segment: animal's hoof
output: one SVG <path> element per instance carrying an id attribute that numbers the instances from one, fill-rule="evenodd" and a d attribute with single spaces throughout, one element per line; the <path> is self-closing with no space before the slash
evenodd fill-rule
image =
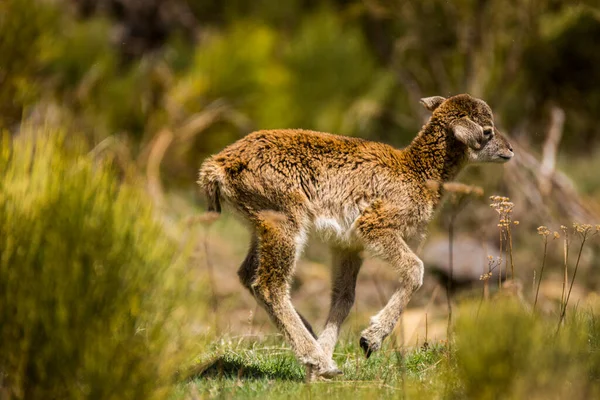
<path id="1" fill-rule="evenodd" d="M 364 352 L 367 359 L 369 358 L 373 351 L 372 347 L 370 345 L 365 337 L 361 337 L 360 340 L 360 346 Z"/>
<path id="2" fill-rule="evenodd" d="M 312 365 L 306 365 L 306 381 L 308 382 L 322 380 L 327 380 L 343 375 L 342 371 L 336 367 L 330 369 L 324 370 L 318 370 Z"/>
<path id="3" fill-rule="evenodd" d="M 333 369 L 326 371 L 322 375 L 323 377 L 330 378 L 343 375 L 343 373 L 340 369 L 334 368 L 336 369 Z"/>
<path id="4" fill-rule="evenodd" d="M 318 372 L 318 379 L 330 379 L 343 375 L 343 373 L 340 369 L 336 368 Z"/>

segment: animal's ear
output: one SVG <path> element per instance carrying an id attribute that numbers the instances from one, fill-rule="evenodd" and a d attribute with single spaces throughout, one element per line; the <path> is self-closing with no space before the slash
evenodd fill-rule
<path id="1" fill-rule="evenodd" d="M 485 140 L 482 128 L 478 125 L 472 121 L 466 118 L 460 118 L 453 122 L 450 127 L 454 134 L 457 139 L 471 148 L 477 150 L 481 149 L 482 145 Z"/>
<path id="2" fill-rule="evenodd" d="M 444 97 L 438 96 L 431 96 L 433 97 L 428 97 L 420 99 L 420 103 L 428 110 L 432 112 L 436 109 L 446 100 Z"/>

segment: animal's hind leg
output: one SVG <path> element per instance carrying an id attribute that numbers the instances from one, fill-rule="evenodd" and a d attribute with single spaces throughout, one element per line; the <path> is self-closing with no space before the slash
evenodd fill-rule
<path id="1" fill-rule="evenodd" d="M 252 285 L 256 276 L 256 270 L 258 267 L 258 241 L 256 235 L 252 235 L 250 247 L 247 255 L 243 262 L 238 271 L 238 276 L 242 284 L 253 294 Z"/>
<path id="2" fill-rule="evenodd" d="M 300 227 L 288 219 L 258 217 L 256 223 L 258 242 L 258 266 L 252 287 L 257 298 L 268 313 L 275 324 L 288 340 L 299 359 L 306 365 L 310 367 L 315 375 L 330 377 L 341 373 L 337 368 L 333 360 L 325 354 L 316 340 L 308 331 L 292 304 L 289 294 L 289 286 L 296 260 L 296 238 L 301 233 Z"/>
<path id="3" fill-rule="evenodd" d="M 250 292 L 254 297 L 255 295 L 252 285 L 256 278 L 256 272 L 259 264 L 258 247 L 258 237 L 253 233 L 249 251 L 238 271 L 238 275 L 241 282 Z M 314 338 L 317 338 L 310 323 L 296 310 L 305 327 Z"/>
<path id="4" fill-rule="evenodd" d="M 354 250 L 338 249 L 333 249 L 331 301 L 330 309 L 325 328 L 318 340 L 326 354 L 330 357 L 332 356 L 339 334 L 340 327 L 350 312 L 355 298 L 355 290 L 357 277 L 362 263 L 362 259 L 358 251 Z"/>

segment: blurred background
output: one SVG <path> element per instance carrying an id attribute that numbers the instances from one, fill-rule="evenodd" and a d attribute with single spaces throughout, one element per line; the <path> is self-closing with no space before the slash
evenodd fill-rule
<path id="1" fill-rule="evenodd" d="M 512 228 L 515 275 L 520 278 L 525 296 L 529 298 L 544 246 L 536 227 L 546 224 L 552 232 L 574 223 L 600 223 L 600 123 L 600 12 L 598 0 L 425 0 L 400 2 L 377 0 L 169 0 L 5 0 L 0 3 L 0 126 L 12 139 L 41 130 L 62 132 L 66 143 L 82 143 L 86 153 L 109 160 L 119 182 L 139 187 L 160 219 L 169 238 L 180 245 L 204 204 L 194 182 L 202 159 L 254 130 L 274 128 L 305 128 L 381 141 L 399 147 L 407 145 L 429 116 L 419 103 L 421 97 L 467 93 L 483 99 L 493 108 L 497 127 L 511 137 L 517 157 L 505 166 L 471 166 L 459 180 L 484 188 L 485 196 L 471 199 L 461 211 L 446 205 L 431 228 L 430 240 L 420 250 L 431 273 L 411 305 L 417 309 L 405 340 L 415 340 L 426 307 L 446 304 L 442 288 L 448 277 L 448 230 L 451 220 L 455 231 L 454 262 L 456 284 L 481 288 L 480 275 L 488 270 L 488 255 L 499 255 L 498 214 L 488 206 L 490 195 L 508 196 L 515 203 L 512 219 L 520 222 Z M 198 329 L 217 333 L 235 331 L 274 332 L 266 317 L 238 282 L 235 272 L 244 257 L 248 235 L 234 219 L 226 215 L 208 228 L 200 223 L 190 265 L 203 277 L 208 311 Z M 328 249 L 316 242 L 307 249 L 292 293 L 300 310 L 319 326 L 327 315 L 322 305 L 328 301 Z M 359 279 L 358 304 L 350 323 L 360 328 L 391 294 L 397 280 L 392 270 L 371 259 Z M 541 292 L 550 309 L 561 296 L 563 244 L 559 239 L 549 242 L 547 279 Z M 592 241 L 584 250 L 574 295 L 583 299 L 599 287 L 598 245 Z"/>

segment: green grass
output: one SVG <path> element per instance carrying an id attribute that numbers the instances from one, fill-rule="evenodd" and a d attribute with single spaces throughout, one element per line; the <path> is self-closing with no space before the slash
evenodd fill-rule
<path id="1" fill-rule="evenodd" d="M 306 383 L 304 368 L 298 362 L 281 337 L 276 336 L 263 340 L 251 338 L 222 338 L 211 346 L 197 361 L 195 369 L 188 378 L 180 383 L 172 399 L 223 398 L 298 398 L 369 399 L 373 398 L 476 399 L 536 399 L 565 398 L 580 399 L 597 398 L 600 393 L 600 327 L 595 309 L 573 311 L 558 331 L 556 315 L 533 314 L 529 308 L 511 299 L 497 299 L 481 306 L 477 303 L 466 303 L 458 307 L 450 349 L 445 342 L 417 348 L 396 348 L 392 340 L 385 341 L 382 350 L 365 359 L 354 334 L 345 335 L 336 348 L 334 358 L 344 375 L 335 379 Z"/>
<path id="2" fill-rule="evenodd" d="M 255 343 L 222 344 L 217 346 L 200 361 L 201 371 L 198 375 L 181 385 L 175 398 L 184 398 L 188 394 L 193 393 L 201 397 L 248 398 L 279 398 L 323 396 L 330 398 L 344 398 L 357 393 L 363 398 L 371 395 L 395 397 L 406 391 L 408 385 L 411 392 L 424 392 L 432 381 L 440 376 L 439 370 L 445 363 L 446 354 L 444 346 L 439 345 L 409 350 L 404 353 L 400 350 L 394 350 L 391 344 L 366 360 L 357 342 L 344 340 L 338 346 L 334 357 L 339 367 L 345 372 L 343 376 L 333 380 L 314 382 L 306 385 L 304 367 L 298 363 L 292 352 L 286 347 L 282 347 L 281 340 L 271 340 Z"/>

